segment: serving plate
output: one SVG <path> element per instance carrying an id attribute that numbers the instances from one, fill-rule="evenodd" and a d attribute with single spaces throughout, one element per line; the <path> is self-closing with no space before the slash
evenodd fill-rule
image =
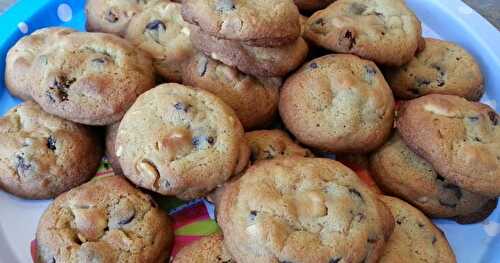
<path id="1" fill-rule="evenodd" d="M 458 43 L 472 53 L 478 61 L 485 77 L 486 95 L 481 100 L 499 111 L 500 93 L 500 38 L 500 32 L 466 4 L 459 0 L 407 0 L 408 5 L 417 15 L 423 23 L 425 36 L 440 38 Z M 21 101 L 8 94 L 4 84 L 5 57 L 8 50 L 19 38 L 39 28 L 50 26 L 66 26 L 84 31 L 84 0 L 21 0 L 0 18 L 0 115 Z M 51 201 L 30 201 L 19 199 L 0 190 L 0 263 L 32 262 L 30 250 L 39 217 Z M 500 262 L 500 207 L 482 223 L 468 225 L 461 225 L 449 220 L 433 220 L 445 233 L 457 257 L 458 262 L 468 263 L 491 262 Z M 189 203 L 185 203 L 170 199 L 161 199 L 160 204 L 173 216 L 176 239 L 174 252 L 184 245 L 201 236 L 213 233 L 218 230 L 213 220 L 213 207 L 205 200 L 196 200 Z M 105 164 L 98 173 L 103 174 L 112 173 Z"/>

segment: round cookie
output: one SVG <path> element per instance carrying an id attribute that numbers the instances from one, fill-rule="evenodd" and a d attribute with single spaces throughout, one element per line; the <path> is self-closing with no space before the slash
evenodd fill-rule
<path id="1" fill-rule="evenodd" d="M 276 129 L 274 130 L 262 130 L 247 132 L 245 136 L 249 145 L 251 150 L 251 154 L 250 158 L 253 163 L 260 160 L 268 160 L 283 157 L 296 156 L 309 157 L 313 157 L 313 154 L 307 149 L 302 147 L 294 142 L 286 133 L 281 130 Z"/>
<path id="2" fill-rule="evenodd" d="M 204 237 L 181 249 L 175 257 L 173 263 L 237 263 L 232 258 L 232 257 L 224 246 L 223 241 L 223 236 L 219 233 Z"/>
<path id="3" fill-rule="evenodd" d="M 153 63 L 157 72 L 167 80 L 173 82 L 182 82 L 182 72 L 184 65 L 194 53 L 194 49 L 190 41 L 188 24 L 183 19 L 181 15 L 181 4 L 165 1 L 161 1 L 145 10 L 131 19 L 130 24 L 127 29 L 126 38 L 131 41 L 134 45 L 148 52 L 153 58 Z"/>
<path id="4" fill-rule="evenodd" d="M 410 99 L 429 94 L 444 94 L 461 96 L 469 100 L 478 101 L 484 93 L 484 80 L 479 66 L 473 57 L 464 49 L 453 43 L 435 39 L 425 38 L 425 49 L 417 54 L 410 62 L 399 68 L 388 68 L 384 74 L 396 97 L 403 99 Z"/>
<path id="5" fill-rule="evenodd" d="M 402 138 L 413 151 L 430 163 L 438 173 L 452 183 L 466 190 L 491 197 L 496 197 L 500 195 L 500 126 L 498 122 L 498 114 L 491 108 L 484 104 L 468 101 L 458 96 L 431 94 L 403 103 L 398 113 L 396 124 Z"/>
<path id="6" fill-rule="evenodd" d="M 105 147 L 105 154 L 112 168 L 115 175 L 123 175 L 123 172 L 120 165 L 118 157 L 116 155 L 116 150 L 115 146 L 116 138 L 117 135 L 120 122 L 118 122 L 113 124 L 106 127 Z"/>
<path id="7" fill-rule="evenodd" d="M 404 0 L 338 0 L 326 8 L 315 13 L 308 19 L 304 36 L 313 43 L 337 53 L 351 53 L 383 65 L 399 66 L 411 61 L 418 47 L 421 36 L 421 25 L 419 20 L 405 4 Z"/>
<path id="8" fill-rule="evenodd" d="M 381 263 L 404 262 L 425 263 L 431 262 L 450 263 L 456 263 L 456 258 L 444 234 L 423 214 L 418 210 L 405 202 L 393 197 L 385 196 L 379 197 L 390 209 L 396 222 L 394 230 L 386 245 L 382 255 L 378 262 Z"/>
<path id="9" fill-rule="evenodd" d="M 214 95 L 206 91 L 177 84 L 171 83 L 158 86 L 140 96 L 121 121 L 116 140 L 116 152 L 124 174 L 137 185 L 164 195 L 174 195 L 182 199 L 191 199 L 203 196 L 225 181 L 232 175 L 239 172 L 237 168 L 244 168 L 248 160 L 248 154 L 240 154 L 242 148 L 245 144 L 243 128 L 233 110 L 220 99 Z"/>
<path id="10" fill-rule="evenodd" d="M 41 105 L 44 110 L 50 113 L 75 122 L 91 125 L 107 125 L 119 121 L 125 112 L 133 103 L 138 95 L 154 86 L 154 76 L 150 57 L 144 52 L 133 47 L 129 42 L 114 35 L 99 33 L 76 32 L 60 38 L 57 43 L 40 53 L 35 59 L 32 66 L 32 95 L 34 100 Z"/>
<path id="11" fill-rule="evenodd" d="M 183 80 L 184 84 L 200 88 L 208 91 L 219 97 L 233 109 L 246 130 L 249 130 L 265 126 L 271 123 L 276 115 L 279 101 L 279 88 L 283 82 L 278 78 L 258 78 L 242 73 L 236 69 L 219 62 L 211 59 L 199 52 L 187 65 L 184 73 Z"/>
<path id="12" fill-rule="evenodd" d="M 19 197 L 31 199 L 46 199 L 54 197 L 90 179 L 96 172 L 103 152 L 100 139 L 88 128 L 46 113 L 35 103 L 31 101 L 26 101 L 7 112 L 5 116 L 0 119 L 0 188 Z"/>
<path id="13" fill-rule="evenodd" d="M 217 218 L 224 234 L 224 243 L 237 262 L 304 262 L 376 262 L 386 241 L 392 232 L 394 222 L 390 212 L 370 189 L 362 183 L 353 171 L 333 160 L 317 158 L 289 157 L 259 162 L 249 168 L 241 178 L 225 187 L 218 205 Z"/>
<path id="14" fill-rule="evenodd" d="M 258 47 L 245 45 L 240 42 L 216 38 L 212 36 L 202 33 L 196 26 L 191 26 L 191 41 L 195 47 L 213 59 L 218 60 L 229 66 L 236 67 L 242 72 L 256 76 L 267 77 L 276 77 L 283 76 L 300 66 L 307 56 L 309 50 L 306 41 L 301 37 L 287 45 L 276 47 Z"/>
<path id="15" fill-rule="evenodd" d="M 23 100 L 27 100 L 31 99 L 31 86 L 30 82 L 31 76 L 29 73 L 32 63 L 37 54 L 48 45 L 53 44 L 60 37 L 76 31 L 72 30 L 74 29 L 59 27 L 49 27 L 34 31 L 33 33 L 22 38 L 12 47 L 9 50 L 6 57 L 5 72 L 5 84 L 11 94 Z"/>
<path id="16" fill-rule="evenodd" d="M 157 2 L 170 2 L 167 0 L 146 0 L 148 1 L 140 0 L 87 0 L 85 8 L 86 20 L 86 29 L 90 32 L 102 32 L 116 34 L 124 36 L 131 19 L 136 15 L 144 10 L 149 4 L 153 4 Z"/>
<path id="17" fill-rule="evenodd" d="M 120 176 L 100 176 L 57 197 L 54 201 L 45 211 L 40 219 L 36 233 L 37 251 L 35 262 L 39 263 L 60 262 L 117 262 L 142 263 L 165 262 L 168 258 L 173 239 L 173 231 L 167 214 L 157 206 L 151 197 L 141 192 Z"/>
<path id="18" fill-rule="evenodd" d="M 335 1 L 336 0 L 294 0 L 294 2 L 301 11 L 306 12 L 311 12 L 322 9 L 326 7 Z"/>
<path id="19" fill-rule="evenodd" d="M 282 120 L 291 133 L 303 144 L 322 150 L 338 153 L 359 153 L 368 152 L 376 148 L 384 142 L 389 135 L 393 125 L 394 101 L 391 91 L 382 74 L 374 63 L 348 54 L 337 54 L 324 56 L 310 61 L 287 79 L 281 90 L 279 109 Z"/>
<path id="20" fill-rule="evenodd" d="M 297 7 L 289 0 L 183 0 L 182 12 L 183 18 L 190 23 L 199 26 L 202 31 L 206 34 L 219 38 L 242 42 L 248 45 L 268 47 L 285 45 L 294 41 L 299 37 L 300 33 L 299 13 Z"/>
<path id="21" fill-rule="evenodd" d="M 455 217 L 461 218 L 480 211 L 487 207 L 490 200 L 496 204 L 496 200 L 466 191 L 451 183 L 443 177 L 436 173 L 431 165 L 408 148 L 396 132 L 390 140 L 371 155 L 370 160 L 370 168 L 373 177 L 381 188 L 387 193 L 400 197 L 418 208 L 431 217 L 442 217 L 446 218 Z M 486 217 L 493 210 L 485 212 Z M 480 220 L 485 218 L 477 218 Z"/>

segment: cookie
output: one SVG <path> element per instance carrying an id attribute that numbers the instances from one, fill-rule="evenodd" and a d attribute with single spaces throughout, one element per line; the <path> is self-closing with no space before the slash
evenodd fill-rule
<path id="1" fill-rule="evenodd" d="M 157 72 L 167 80 L 173 82 L 182 82 L 182 71 L 184 66 L 194 53 L 194 49 L 190 41 L 188 24 L 183 19 L 181 15 L 181 4 L 165 1 L 161 1 L 156 4 L 151 6 L 131 19 L 126 34 L 126 38 L 136 46 L 151 54 L 153 58 L 153 63 Z"/>
<path id="2" fill-rule="evenodd" d="M 31 67 L 32 98 L 47 112 L 72 121 L 89 125 L 106 125 L 114 123 L 120 120 L 125 112 L 140 94 L 154 86 L 154 76 L 150 57 L 142 51 L 135 48 L 127 41 L 111 34 L 79 32 L 75 32 L 60 38 L 57 42 L 37 55 Z"/>
<path id="3" fill-rule="evenodd" d="M 61 27 L 49 27 L 34 31 L 31 35 L 24 36 L 9 50 L 6 57 L 5 72 L 5 84 L 11 94 L 23 100 L 27 100 L 31 99 L 31 87 L 30 83 L 31 75 L 28 73 L 34 59 L 39 52 L 47 46 L 54 43 L 61 36 L 74 32 L 73 29 Z"/>
<path id="4" fill-rule="evenodd" d="M 275 129 L 273 130 L 262 130 L 247 132 L 245 136 L 251 149 L 251 161 L 254 162 L 261 160 L 267 160 L 284 157 L 294 156 L 313 157 L 313 154 L 308 149 L 304 148 L 297 144 L 282 130 Z"/>
<path id="5" fill-rule="evenodd" d="M 188 64 L 184 72 L 183 83 L 192 86 L 207 90 L 220 98 L 235 111 L 244 128 L 248 130 L 266 126 L 271 123 L 276 115 L 279 101 L 279 88 L 283 82 L 278 78 L 257 78 L 243 73 L 234 68 L 212 59 L 199 52 Z"/>
<path id="6" fill-rule="evenodd" d="M 223 244 L 223 236 L 219 233 L 204 237 L 181 249 L 174 259 L 172 263 L 235 263 L 231 256 Z"/>
<path id="7" fill-rule="evenodd" d="M 183 1 L 182 12 L 183 18 L 190 23 L 199 26 L 204 33 L 218 38 L 242 42 L 247 45 L 269 47 L 285 45 L 295 41 L 299 37 L 300 33 L 299 13 L 297 7 L 289 0 L 187 0 Z"/>
<path id="8" fill-rule="evenodd" d="M 333 160 L 317 158 L 289 157 L 259 162 L 249 168 L 241 178 L 227 186 L 223 191 L 217 211 L 217 218 L 224 234 L 224 243 L 235 260 L 240 263 L 253 262 L 358 262 L 376 262 L 386 241 L 392 232 L 394 221 L 389 211 L 371 190 L 360 181 L 353 171 Z"/>
<path id="9" fill-rule="evenodd" d="M 411 61 L 418 47 L 421 36 L 421 25 L 419 20 L 405 4 L 404 0 L 338 0 L 326 8 L 315 13 L 308 19 L 304 36 L 313 43 L 337 53 L 351 53 L 383 65 L 399 66 Z"/>
<path id="10" fill-rule="evenodd" d="M 451 183 L 443 177 L 438 174 L 431 165 L 408 148 L 396 132 L 388 142 L 374 152 L 370 158 L 370 168 L 373 177 L 379 186 L 383 188 L 386 193 L 400 197 L 418 208 L 429 216 L 445 218 L 466 216 L 482 210 L 489 203 L 490 198 L 466 191 Z"/>
<path id="11" fill-rule="evenodd" d="M 165 262 L 168 258 L 173 239 L 173 230 L 166 213 L 158 207 L 151 197 L 141 192 L 120 176 L 100 176 L 57 197 L 54 201 L 44 212 L 39 222 L 36 234 L 37 248 L 36 263 L 62 262 L 128 262 L 132 263 Z"/>
<path id="12" fill-rule="evenodd" d="M 429 94 L 444 94 L 460 96 L 469 100 L 478 101 L 484 93 L 484 80 L 479 66 L 473 57 L 466 50 L 455 44 L 450 42 L 435 39 L 425 38 L 425 49 L 417 54 L 410 62 L 403 66 L 398 68 L 389 68 L 383 72 L 396 97 L 403 99 L 410 99 Z"/>
<path id="13" fill-rule="evenodd" d="M 167 0 L 87 0 L 85 8 L 86 20 L 86 29 L 90 32 L 102 32 L 115 34 L 124 36 L 131 20 L 134 16 L 141 12 L 149 5 L 151 5 L 157 2 L 170 2 Z"/>
<path id="14" fill-rule="evenodd" d="M 10 110 L 4 117 L 0 118 L 0 188 L 19 197 L 30 199 L 46 199 L 54 197 L 90 179 L 97 170 L 103 152 L 100 139 L 88 128 L 62 119 L 44 112 L 37 104 L 31 101 L 27 101 Z"/>
<path id="15" fill-rule="evenodd" d="M 500 195 L 500 126 L 498 122 L 498 114 L 491 108 L 484 104 L 468 101 L 460 97 L 449 95 L 431 94 L 403 103 L 398 115 L 396 124 L 402 138 L 409 147 L 416 153 L 432 165 L 438 174 L 445 178 L 450 182 L 466 190 L 491 197 L 496 197 Z"/>
<path id="16" fill-rule="evenodd" d="M 244 167 L 249 158 L 240 155 L 240 149 L 245 143 L 243 129 L 234 111 L 216 96 L 206 91 L 177 84 L 171 83 L 158 86 L 140 96 L 124 117 L 120 124 L 116 140 L 116 153 L 118 157 L 124 174 L 138 186 L 166 195 L 174 195 L 182 199 L 191 199 L 203 196 L 225 181 L 232 175 L 238 172 L 237 167 Z"/>
<path id="17" fill-rule="evenodd" d="M 311 12 L 316 11 L 322 9 L 326 7 L 335 1 L 336 0 L 294 0 L 295 5 L 296 4 L 300 11 L 305 12 Z"/>
<path id="18" fill-rule="evenodd" d="M 287 79 L 282 88 L 280 96 L 279 112 L 284 123 L 291 133 L 302 143 L 317 149 L 339 153 L 359 153 L 368 152 L 376 148 L 383 143 L 390 134 L 393 123 L 394 100 L 391 91 L 382 74 L 374 63 L 349 54 L 337 54 L 324 56 L 310 61 Z"/>
<path id="19" fill-rule="evenodd" d="M 443 263 L 448 262 L 452 263 L 456 262 L 455 256 L 444 234 L 421 212 L 407 203 L 396 198 L 387 196 L 381 196 L 380 198 L 390 209 L 396 222 L 394 231 L 387 243 L 382 255 L 378 262 L 382 263 L 403 262 L 411 261 L 416 263 L 441 262 Z"/>
<path id="20" fill-rule="evenodd" d="M 106 129 L 105 146 L 106 146 L 105 150 L 105 154 L 107 159 L 111 165 L 112 168 L 115 175 L 123 175 L 123 172 L 120 165 L 118 157 L 116 155 L 116 150 L 115 146 L 116 138 L 117 135 L 120 122 L 107 126 Z"/>
<path id="21" fill-rule="evenodd" d="M 242 72 L 256 76 L 267 77 L 276 77 L 283 76 L 292 71 L 302 64 L 306 57 L 308 52 L 308 46 L 304 39 L 300 37 L 295 41 L 290 44 L 278 47 L 258 47 L 246 45 L 240 42 L 217 38 L 203 33 L 196 26 L 191 26 L 191 40 L 194 46 L 205 54 L 213 59 L 220 61 L 229 66 L 236 67 Z"/>

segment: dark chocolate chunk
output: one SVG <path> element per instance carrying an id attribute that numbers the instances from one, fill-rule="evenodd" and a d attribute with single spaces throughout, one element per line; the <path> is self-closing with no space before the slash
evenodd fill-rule
<path id="1" fill-rule="evenodd" d="M 253 221 L 255 220 L 258 213 L 257 211 L 253 210 L 251 212 L 250 210 L 249 218 L 252 222 Z"/>
<path id="2" fill-rule="evenodd" d="M 47 140 L 47 147 L 51 150 L 53 151 L 56 150 L 56 139 L 51 136 L 49 136 L 49 138 Z"/>
<path id="3" fill-rule="evenodd" d="M 496 112 L 492 111 L 489 111 L 488 114 L 489 119 L 492 121 L 493 125 L 495 125 L 495 127 L 498 123 L 498 114 L 497 116 Z"/>

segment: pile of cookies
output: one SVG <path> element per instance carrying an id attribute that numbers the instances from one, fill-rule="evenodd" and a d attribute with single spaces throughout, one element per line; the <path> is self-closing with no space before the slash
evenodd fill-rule
<path id="1" fill-rule="evenodd" d="M 182 249 L 172 261 L 179 262 L 456 262 L 445 235 L 427 218 L 449 218 L 463 224 L 482 221 L 495 209 L 500 191 L 500 127 L 496 110 L 478 102 L 484 92 L 484 80 L 477 61 L 466 50 L 450 42 L 422 37 L 421 22 L 402 0 L 185 0 L 181 3 L 168 1 L 87 0 L 87 33 L 65 28 L 43 28 L 19 40 L 7 54 L 5 80 L 11 94 L 25 100 L 0 119 L 0 188 L 23 199 L 54 199 L 38 224 L 36 262 L 166 262 L 173 242 L 173 229 L 167 215 L 148 194 L 153 193 L 188 200 L 204 197 L 214 203 L 222 233 L 203 238 Z M 363 181 L 346 164 L 324 157 L 336 155 L 339 160 L 354 160 L 368 170 L 383 193 Z M 116 175 L 93 178 L 104 152 Z"/>

